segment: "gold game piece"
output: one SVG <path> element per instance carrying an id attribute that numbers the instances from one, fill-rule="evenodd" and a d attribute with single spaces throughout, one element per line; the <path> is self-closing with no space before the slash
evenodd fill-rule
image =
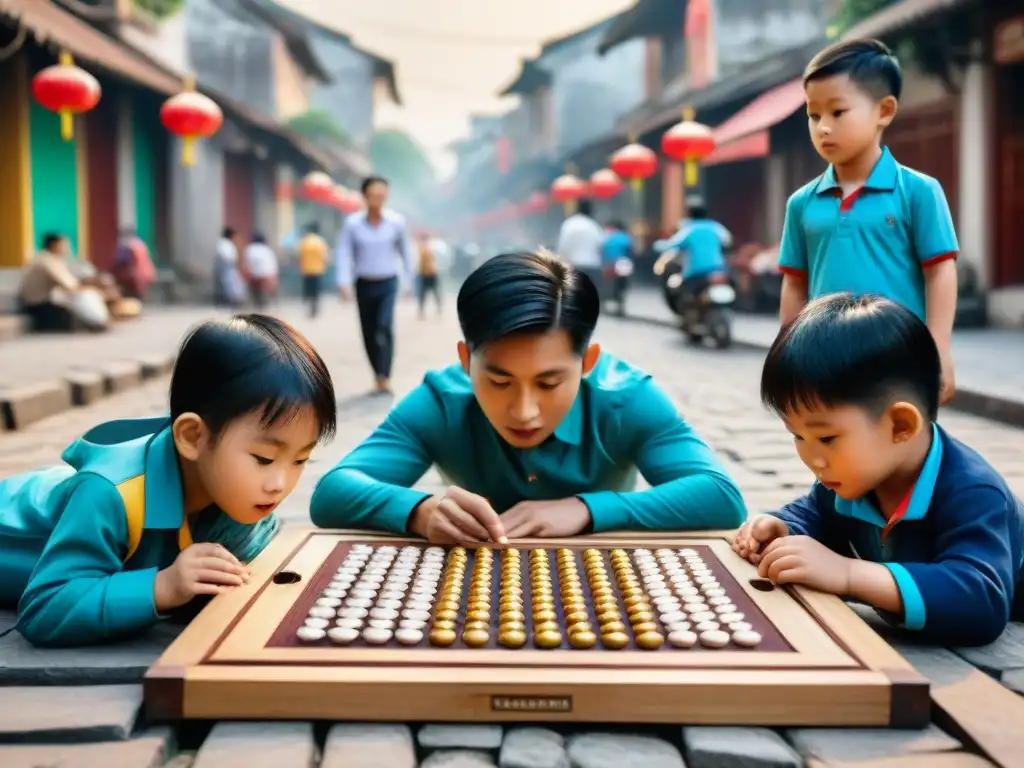
<path id="1" fill-rule="evenodd" d="M 447 621 L 453 621 L 457 618 L 458 614 L 457 610 L 444 609 L 436 611 L 435 615 L 436 619 Z"/>
<path id="2" fill-rule="evenodd" d="M 643 633 L 648 632 L 657 632 L 659 628 L 655 622 L 651 621 L 641 622 L 633 625 L 632 627 L 634 635 L 638 636 Z"/>
<path id="3" fill-rule="evenodd" d="M 452 629 L 432 629 L 429 635 L 429 639 L 432 645 L 440 647 L 447 647 L 453 645 L 456 639 L 456 632 Z"/>
<path id="4" fill-rule="evenodd" d="M 536 622 L 535 620 L 533 627 L 534 634 L 537 634 L 548 631 L 553 631 L 558 632 L 560 629 L 560 625 L 555 621 L 544 621 Z"/>
<path id="5" fill-rule="evenodd" d="M 499 644 L 507 648 L 521 648 L 526 644 L 527 638 L 525 631 L 518 629 L 507 629 L 500 632 L 498 636 L 498 640 Z"/>
<path id="6" fill-rule="evenodd" d="M 601 624 L 601 628 L 602 634 L 619 633 L 625 634 L 627 630 L 626 625 L 620 621 L 613 621 Z"/>
<path id="7" fill-rule="evenodd" d="M 557 615 L 555 611 L 549 608 L 540 608 L 533 611 L 533 618 L 535 622 L 552 621 L 557 621 Z"/>
<path id="8" fill-rule="evenodd" d="M 490 639 L 490 636 L 487 630 L 482 628 L 470 628 L 463 631 L 462 639 L 465 645 L 472 648 L 477 648 L 486 646 Z"/>
<path id="9" fill-rule="evenodd" d="M 456 622 L 453 620 L 437 620 L 432 623 L 432 629 L 449 629 L 454 630 L 456 626 Z"/>
<path id="10" fill-rule="evenodd" d="M 665 639 L 663 635 L 656 631 L 648 631 L 636 635 L 636 643 L 638 647 L 647 650 L 655 650 L 659 648 L 663 645 Z"/>
<path id="11" fill-rule="evenodd" d="M 474 621 L 487 621 L 490 617 L 490 613 L 488 610 L 478 609 L 467 611 L 466 616 L 467 620 Z"/>
<path id="12" fill-rule="evenodd" d="M 577 649 L 586 649 L 591 648 L 597 643 L 597 636 L 591 630 L 584 630 L 569 635 L 569 642 L 570 646 Z"/>
<path id="13" fill-rule="evenodd" d="M 597 599 L 603 597 L 610 597 L 614 596 L 614 590 L 607 586 L 600 586 L 592 588 L 592 594 L 596 600 Z"/>
<path id="14" fill-rule="evenodd" d="M 581 622 L 567 627 L 566 631 L 569 636 L 581 631 L 593 631 L 592 625 L 588 622 Z"/>
<path id="15" fill-rule="evenodd" d="M 603 611 L 597 615 L 598 622 L 602 624 L 613 621 L 621 621 L 621 614 L 616 610 L 606 610 L 608 611 Z"/>
<path id="16" fill-rule="evenodd" d="M 499 614 L 499 621 L 503 622 L 510 621 L 515 621 L 520 622 L 525 620 L 525 614 L 520 610 L 502 610 Z"/>
<path id="17" fill-rule="evenodd" d="M 634 613 L 629 616 L 629 620 L 631 624 L 636 624 L 646 622 L 654 621 L 654 614 L 650 611 L 639 611 Z"/>
<path id="18" fill-rule="evenodd" d="M 582 622 L 589 621 L 589 614 L 585 611 L 573 611 L 572 613 L 566 614 L 565 618 L 566 624 L 576 624 Z"/>
<path id="19" fill-rule="evenodd" d="M 541 649 L 554 649 L 560 647 L 562 642 L 562 636 L 560 632 L 556 631 L 543 631 L 534 634 L 534 644 Z"/>
<path id="20" fill-rule="evenodd" d="M 629 638 L 627 634 L 623 632 L 610 632 L 601 634 L 601 641 L 604 647 L 615 650 L 621 649 L 627 646 L 629 642 Z"/>
<path id="21" fill-rule="evenodd" d="M 445 599 L 438 602 L 437 605 L 438 610 L 453 610 L 457 611 L 459 607 L 459 601 L 450 599 Z"/>

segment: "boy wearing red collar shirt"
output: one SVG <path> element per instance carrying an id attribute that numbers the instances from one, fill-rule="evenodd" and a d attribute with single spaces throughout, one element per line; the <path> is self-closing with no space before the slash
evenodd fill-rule
<path id="1" fill-rule="evenodd" d="M 761 400 L 781 417 L 793 436 L 800 458 L 818 478 L 809 493 L 772 514 L 753 517 L 736 534 L 732 548 L 758 566 L 759 575 L 779 584 L 799 584 L 871 605 L 890 623 L 918 633 L 923 640 L 945 645 L 981 645 L 997 639 L 1011 618 L 1024 618 L 1024 585 L 1021 580 L 1024 551 L 1024 504 L 1012 494 L 1004 479 L 976 452 L 948 434 L 934 422 L 939 405 L 941 366 L 935 342 L 925 323 L 901 305 L 880 297 L 833 294 L 813 301 L 781 331 L 766 357 L 761 384 Z"/>

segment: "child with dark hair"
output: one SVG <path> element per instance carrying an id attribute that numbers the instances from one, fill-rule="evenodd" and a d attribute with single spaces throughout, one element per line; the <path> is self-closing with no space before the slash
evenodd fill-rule
<path id="1" fill-rule="evenodd" d="M 957 302 L 957 274 L 955 262 L 959 247 L 949 207 L 940 183 L 935 179 L 899 164 L 882 142 L 883 132 L 895 118 L 902 87 L 902 72 L 896 59 L 886 45 L 874 40 L 850 40 L 826 48 L 811 61 L 804 74 L 809 129 L 815 149 L 829 165 L 826 172 L 797 191 L 788 201 L 778 261 L 784 276 L 779 318 L 783 324 L 794 318 L 807 301 L 834 292 L 883 295 L 905 306 L 926 323 L 938 346 L 942 368 L 941 403 L 951 400 L 956 389 L 950 347 Z"/>
<path id="2" fill-rule="evenodd" d="M 63 464 L 0 480 L 0 605 L 18 605 L 18 629 L 33 645 L 72 646 L 111 641 L 145 628 L 198 596 L 217 594 L 247 581 L 247 564 L 266 547 L 280 526 L 273 511 L 294 488 L 315 445 L 333 435 L 336 424 L 335 396 L 327 366 L 306 340 L 291 327 L 269 316 L 244 315 L 202 324 L 189 333 L 180 350 L 170 384 L 170 417 L 114 421 L 94 427 L 63 451 Z"/>
<path id="3" fill-rule="evenodd" d="M 777 337 L 763 366 L 761 400 L 781 417 L 794 438 L 800 458 L 818 478 L 810 492 L 775 513 L 753 517 L 736 534 L 732 548 L 758 566 L 759 575 L 780 584 L 799 584 L 872 605 L 885 619 L 940 645 L 972 645 L 992 642 L 1012 618 L 1024 618 L 1024 504 L 1013 495 L 1004 479 L 976 452 L 948 434 L 934 422 L 939 406 L 940 361 L 934 340 L 925 324 L 904 306 L 880 297 L 835 294 L 813 301 Z"/>
<path id="4" fill-rule="evenodd" d="M 373 434 L 320 480 L 311 501 L 311 515 L 316 525 L 414 533 L 436 543 L 506 542 L 516 538 L 569 536 L 591 530 L 669 530 L 735 527 L 746 515 L 741 494 L 708 447 L 677 412 L 671 401 L 649 375 L 601 350 L 592 340 L 601 307 L 596 287 L 588 277 L 553 254 L 524 252 L 496 255 L 468 276 L 458 295 L 457 308 L 463 336 L 457 347 L 459 363 L 432 373 L 395 408 Z M 451 487 L 438 495 L 410 488 L 434 464 Z M 647 490 L 633 490 L 637 470 L 654 486 Z"/>

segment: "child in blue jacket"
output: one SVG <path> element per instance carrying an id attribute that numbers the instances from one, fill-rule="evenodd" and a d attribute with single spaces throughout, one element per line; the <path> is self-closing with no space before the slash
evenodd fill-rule
<path id="1" fill-rule="evenodd" d="M 735 535 L 734 550 L 757 565 L 760 575 L 780 584 L 799 584 L 871 605 L 889 622 L 917 633 L 923 641 L 946 645 L 980 645 L 996 640 L 1011 619 L 1024 619 L 1024 506 L 1004 480 L 978 453 L 949 435 L 934 422 L 939 405 L 941 368 L 936 342 L 924 322 L 904 306 L 875 295 L 857 299 L 846 293 L 829 295 L 813 301 L 780 332 L 766 358 L 760 389 L 764 403 L 782 417 L 802 460 L 817 477 L 811 491 L 774 514 L 754 516 Z"/>
<path id="2" fill-rule="evenodd" d="M 0 606 L 18 606 L 18 630 L 36 646 L 78 646 L 114 640 L 148 627 L 197 596 L 218 594 L 248 580 L 247 564 L 271 541 L 280 524 L 273 511 L 295 487 L 313 448 L 336 430 L 336 408 L 332 382 L 324 361 L 299 333 L 278 319 L 260 315 L 243 315 L 202 324 L 191 331 L 181 346 L 170 385 L 170 417 L 113 421 L 94 427 L 64 450 L 63 464 L 0 480 Z"/>

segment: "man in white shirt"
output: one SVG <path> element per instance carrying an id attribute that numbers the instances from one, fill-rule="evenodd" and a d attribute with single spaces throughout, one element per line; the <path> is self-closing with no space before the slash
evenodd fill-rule
<path id="1" fill-rule="evenodd" d="M 579 202 L 577 212 L 566 219 L 561 226 L 556 250 L 558 254 L 568 261 L 575 267 L 592 279 L 600 292 L 602 287 L 602 246 L 606 237 L 604 229 L 593 217 L 592 201 L 584 199 Z"/>

